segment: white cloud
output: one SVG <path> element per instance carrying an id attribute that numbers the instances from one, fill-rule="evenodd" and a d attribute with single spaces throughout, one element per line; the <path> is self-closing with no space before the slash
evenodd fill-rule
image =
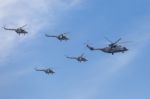
<path id="1" fill-rule="evenodd" d="M 6 57 L 13 51 L 15 47 L 18 47 L 20 43 L 26 42 L 27 39 L 31 39 L 39 30 L 43 29 L 43 27 L 47 26 L 51 26 L 52 29 L 56 24 L 58 22 L 56 21 L 59 16 L 59 12 L 63 12 L 65 13 L 69 10 L 80 4 L 81 0 L 70 0 L 68 3 L 68 0 L 27 0 L 0 0 L 0 19 L 1 23 L 0 26 L 6 25 L 8 27 L 17 28 L 15 27 L 21 26 L 25 24 L 27 24 L 27 25 L 26 29 L 30 32 L 29 33 L 28 35 L 19 37 L 15 32 L 9 31 L 5 31 L 2 29 L 0 29 L 0 42 L 0 54 L 1 54 L 0 58 L 1 62 L 5 60 L 5 56 Z"/>

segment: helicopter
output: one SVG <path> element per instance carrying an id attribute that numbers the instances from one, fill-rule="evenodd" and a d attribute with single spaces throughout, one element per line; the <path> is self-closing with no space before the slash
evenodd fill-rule
<path id="1" fill-rule="evenodd" d="M 117 41 L 113 42 L 106 38 L 105 39 L 111 43 L 107 45 L 109 46 L 102 48 L 95 48 L 93 47 L 88 44 L 86 46 L 88 49 L 93 51 L 94 50 L 100 50 L 106 53 L 111 53 L 113 55 L 115 53 L 119 53 L 120 52 L 124 53 L 124 52 L 129 50 L 125 47 L 123 46 L 122 46 L 119 44 L 117 43 L 127 43 L 125 42 L 120 42 L 121 38 L 120 37 Z"/>
<path id="2" fill-rule="evenodd" d="M 81 56 L 75 57 L 67 57 L 69 56 L 65 57 L 69 59 L 74 59 L 81 63 L 81 62 L 85 62 L 88 61 L 84 56 L 84 54 L 79 55 Z"/>
<path id="3" fill-rule="evenodd" d="M 1 28 L 4 28 L 4 30 L 9 30 L 14 31 L 18 34 L 21 35 L 19 34 L 24 34 L 24 35 L 28 33 L 25 29 L 23 29 L 26 25 L 19 27 L 15 29 L 6 28 L 5 26 Z"/>
<path id="4" fill-rule="evenodd" d="M 42 71 L 49 75 L 50 74 L 54 74 L 55 72 L 51 69 L 50 68 L 44 69 L 39 69 L 35 68 L 36 71 Z"/>
<path id="5" fill-rule="evenodd" d="M 63 41 L 66 41 L 70 39 L 65 35 L 68 33 L 61 33 L 63 34 L 55 35 L 51 35 L 45 34 L 46 37 L 54 37 L 61 41 L 65 40 Z"/>

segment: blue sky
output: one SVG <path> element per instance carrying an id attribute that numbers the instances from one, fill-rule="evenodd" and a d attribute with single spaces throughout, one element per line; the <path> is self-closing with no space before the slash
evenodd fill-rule
<path id="1" fill-rule="evenodd" d="M 26 29 L 30 32 L 25 36 L 19 36 L 14 32 L 1 30 L 0 45 L 0 99 L 49 99 L 51 98 L 56 99 L 124 99 L 149 99 L 150 86 L 149 85 L 150 81 L 149 77 L 150 73 L 149 71 L 150 67 L 149 57 L 150 43 L 150 2 L 149 0 L 29 0 L 7 0 L 1 1 L 0 8 L 0 16 L 1 26 L 15 27 L 27 24 Z M 128 47 L 129 51 L 123 54 L 121 53 L 113 55 L 101 52 L 100 51 L 92 52 L 85 48 L 84 43 L 88 41 L 94 46 L 99 47 L 104 47 L 109 43 L 103 38 L 106 37 L 114 41 L 121 37 L 123 41 L 131 41 L 131 43 L 124 44 L 124 46 Z M 69 32 L 70 41 L 66 42 L 60 42 L 55 39 L 46 38 L 43 34 L 58 34 L 62 32 Z M 82 54 L 83 52 L 89 61 L 85 63 L 79 63 L 75 61 L 66 59 L 64 55 L 75 56 Z M 34 67 L 50 67 L 57 73 L 49 76 L 43 73 L 34 71 Z"/>

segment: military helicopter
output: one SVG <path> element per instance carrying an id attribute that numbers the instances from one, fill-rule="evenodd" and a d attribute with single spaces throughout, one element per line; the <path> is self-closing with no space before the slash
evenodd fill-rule
<path id="1" fill-rule="evenodd" d="M 6 28 L 5 26 L 1 28 L 5 28 L 3 29 L 8 30 L 14 31 L 18 34 L 21 35 L 19 34 L 24 34 L 24 35 L 28 33 L 25 29 L 22 29 L 27 25 L 23 25 L 25 26 L 19 27 L 15 29 Z"/>
<path id="2" fill-rule="evenodd" d="M 45 34 L 46 37 L 54 37 L 61 41 L 65 40 L 63 41 L 66 41 L 70 39 L 65 35 L 68 33 L 61 33 L 63 34 L 55 35 L 51 35 Z"/>
<path id="3" fill-rule="evenodd" d="M 66 56 L 66 58 L 78 60 L 76 61 L 80 62 L 84 62 L 88 61 L 84 56 L 84 54 L 80 55 L 82 56 L 74 57 L 70 57 Z"/>
<path id="4" fill-rule="evenodd" d="M 102 48 L 95 48 L 87 44 L 86 47 L 91 50 L 100 50 L 106 53 L 111 53 L 113 55 L 115 53 L 119 53 L 120 52 L 124 53 L 124 52 L 129 50 L 125 47 L 123 46 L 122 46 L 119 44 L 117 43 L 127 43 L 125 42 L 120 42 L 121 38 L 120 37 L 117 41 L 113 42 L 106 38 L 105 39 L 111 43 L 107 45 L 109 46 Z"/>
<path id="5" fill-rule="evenodd" d="M 35 68 L 36 71 L 42 71 L 49 75 L 50 74 L 54 74 L 55 72 L 51 69 L 50 68 L 44 69 L 39 69 Z"/>

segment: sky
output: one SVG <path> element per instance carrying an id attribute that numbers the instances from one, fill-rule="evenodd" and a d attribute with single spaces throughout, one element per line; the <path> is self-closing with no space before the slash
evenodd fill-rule
<path id="1" fill-rule="evenodd" d="M 0 94 L 0 99 L 74 99 L 150 99 L 150 80 L 149 76 L 150 64 L 149 60 L 150 56 L 149 52 L 150 48 L 150 0 L 29 0 L 0 0 L 0 27 L 5 26 L 14 28 L 28 24 L 25 28 L 29 33 L 25 35 L 20 36 L 16 33 L 12 31 L 6 31 L 1 28 L 0 31 Z M 85 43 L 89 42 L 93 46 L 101 48 L 106 46 L 110 43 L 103 38 L 106 37 L 113 41 L 114 41 L 121 37 L 123 41 L 131 41 L 122 45 L 125 46 L 130 50 L 124 53 L 117 53 L 113 55 L 99 51 L 90 51 L 85 47 Z M 66 42 L 61 42 L 53 38 L 46 38 L 45 34 L 57 35 L 64 32 L 68 32 L 67 36 L 71 39 Z M 66 55 L 71 56 L 80 56 L 83 52 L 89 61 L 84 63 L 80 63 L 76 61 L 67 59 L 65 57 Z M 55 71 L 55 75 L 47 75 L 42 72 L 37 72 L 33 69 L 37 67 L 42 68 L 49 67 Z"/>

